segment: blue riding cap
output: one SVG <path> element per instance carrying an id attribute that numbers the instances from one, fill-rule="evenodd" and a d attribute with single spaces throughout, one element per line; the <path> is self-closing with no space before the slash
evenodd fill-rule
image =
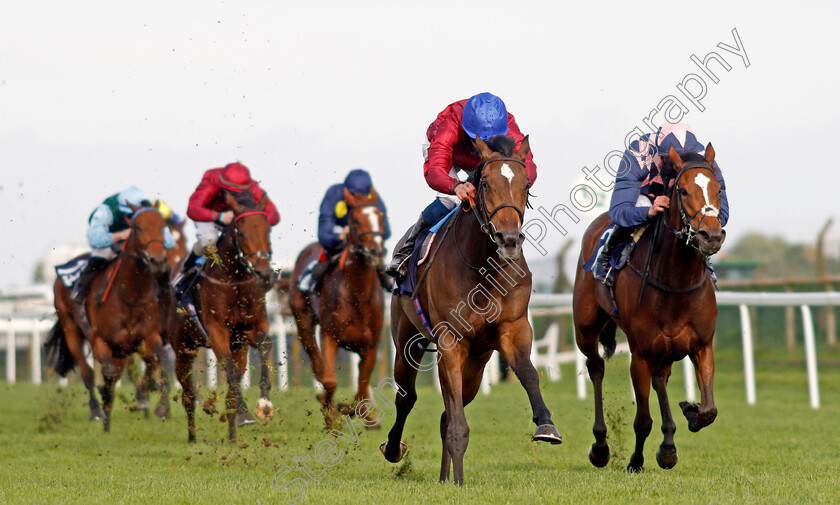
<path id="1" fill-rule="evenodd" d="M 485 141 L 496 135 L 506 135 L 508 131 L 508 117 L 505 104 L 500 98 L 486 92 L 475 95 L 468 100 L 464 107 L 462 119 L 462 128 L 473 140 L 477 134 Z"/>
<path id="2" fill-rule="evenodd" d="M 370 193 L 372 188 L 372 181 L 370 175 L 364 169 L 355 169 L 350 171 L 346 177 L 344 183 L 345 188 L 352 194 L 361 194 L 365 195 Z"/>
<path id="3" fill-rule="evenodd" d="M 667 157 L 672 145 L 677 153 L 681 155 L 687 152 L 704 152 L 705 146 L 699 142 L 689 126 L 685 123 L 676 123 L 677 124 L 664 123 L 657 132 L 657 141 L 658 155 Z"/>

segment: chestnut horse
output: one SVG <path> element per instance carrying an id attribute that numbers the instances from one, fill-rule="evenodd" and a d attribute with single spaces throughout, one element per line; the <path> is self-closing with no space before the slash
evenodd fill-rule
<path id="1" fill-rule="evenodd" d="M 476 141 L 482 164 L 474 177 L 478 178 L 475 204 L 466 213 L 460 211 L 443 227 L 442 237 L 435 240 L 433 259 L 420 267 L 418 276 L 425 276 L 415 294 L 428 318 L 425 322 L 419 318 L 411 297 L 394 294 L 391 304 L 391 328 L 396 350 L 394 376 L 399 393 L 396 397 L 397 417 L 386 442 L 380 448 L 387 460 L 394 463 L 401 460 L 407 448 L 401 438 L 406 420 L 417 398 L 415 382 L 420 362 L 430 340 L 436 343 L 440 382 L 445 408 L 440 420 L 440 432 L 443 448 L 440 481 L 449 479 L 451 465 L 456 485 L 463 485 L 463 459 L 470 438 L 464 407 L 472 401 L 480 386 L 484 368 L 493 351 L 499 351 L 508 362 L 528 394 L 536 428 L 533 439 L 558 444 L 562 441 L 541 395 L 537 371 L 530 360 L 533 332 L 527 314 L 531 291 L 532 277 L 522 252 L 523 235 L 521 229 L 528 197 L 529 180 L 525 170 L 525 160 L 530 148 L 527 136 L 518 151 L 514 152 L 515 142 L 511 137 L 493 137 L 490 149 L 479 137 Z"/>
<path id="2" fill-rule="evenodd" d="M 54 298 L 58 321 L 54 327 L 47 345 L 58 350 L 56 369 L 62 376 L 74 367 L 73 359 L 80 369 L 83 381 L 89 392 L 90 420 L 104 418 L 104 431 L 109 432 L 113 400 L 114 386 L 132 355 L 143 343 L 143 358 L 147 365 L 144 379 L 138 391 L 138 396 L 143 395 L 152 387 L 154 371 L 165 357 L 160 330 L 157 278 L 169 278 L 163 239 L 165 221 L 154 207 L 132 207 L 136 214 L 129 221 L 132 230 L 117 259 L 95 278 L 85 302 L 88 319 L 83 321 L 79 305 L 72 301 L 69 289 L 57 278 L 54 287 Z M 100 389 L 104 410 L 100 409 L 94 390 L 94 373 L 85 360 L 82 345 L 85 338 L 89 340 L 95 359 L 102 364 L 104 384 Z M 162 390 L 161 403 L 154 413 L 163 418 L 169 416 L 168 381 L 164 372 L 161 376 Z"/>
<path id="3" fill-rule="evenodd" d="M 348 242 L 336 266 L 327 271 L 321 283 L 320 303 L 313 303 L 313 294 L 299 292 L 297 283 L 306 266 L 320 254 L 321 246 L 316 243 L 310 244 L 299 255 L 295 264 L 289 296 L 290 307 L 297 323 L 298 335 L 311 360 L 314 375 L 326 390 L 319 396 L 327 429 L 338 415 L 332 399 L 338 386 L 334 368 L 338 346 L 359 354 L 358 391 L 355 395 L 353 409 L 361 400 L 372 399 L 369 382 L 375 364 L 382 331 L 384 299 L 376 268 L 381 266 L 386 252 L 383 241 L 385 228 L 384 215 L 378 207 L 378 195 L 374 189 L 370 195 L 353 195 L 345 189 L 344 198 L 348 208 L 349 222 Z M 321 323 L 320 351 L 315 336 L 315 325 Z M 379 426 L 377 420 L 367 419 L 365 425 L 369 427 Z"/>
<path id="4" fill-rule="evenodd" d="M 240 383 L 246 367 L 248 346 L 257 347 L 262 358 L 260 383 L 261 397 L 257 405 L 257 416 L 269 418 L 273 416 L 273 407 L 269 399 L 271 384 L 269 369 L 271 342 L 268 337 L 269 325 L 266 313 L 265 296 L 273 281 L 274 273 L 271 266 L 270 227 L 265 211 L 268 201 L 266 196 L 255 204 L 252 193 L 226 194 L 226 203 L 234 213 L 234 219 L 225 228 L 217 245 L 217 254 L 207 258 L 195 286 L 197 314 L 202 326 L 198 326 L 183 307 L 175 311 L 171 342 L 176 354 L 176 374 L 183 388 L 182 401 L 187 414 L 189 442 L 195 442 L 195 404 L 196 392 L 192 374 L 192 365 L 199 347 L 210 347 L 225 371 L 228 384 L 226 407 L 223 417 L 228 420 L 229 440 L 235 441 L 237 427 L 255 422 L 242 397 Z"/>
<path id="5" fill-rule="evenodd" d="M 609 289 L 582 268 L 584 261 L 594 253 L 601 235 L 610 221 L 606 214 L 596 219 L 585 232 L 574 288 L 574 320 L 577 346 L 587 358 L 587 368 L 594 387 L 595 406 L 594 443 L 589 450 L 589 460 L 597 467 L 604 467 L 610 458 L 602 401 L 604 362 L 598 351 L 599 339 L 605 350 L 605 356 L 609 357 L 615 348 L 616 324 L 627 334 L 631 353 L 631 375 L 637 406 L 634 424 L 636 445 L 627 469 L 636 472 L 643 470 L 643 446 L 652 426 L 648 403 L 651 383 L 658 396 L 664 439 L 656 454 L 658 466 L 668 469 L 676 465 L 678 459 L 674 441 L 675 423 L 672 417 L 666 390 L 673 362 L 689 356 L 695 366 L 702 397 L 701 404 L 680 403 L 690 430 L 695 432 L 712 423 L 717 414 L 713 396 L 714 357 L 712 343 L 716 325 L 717 311 L 713 282 L 708 274 L 704 257 L 718 252 L 725 237 L 718 215 L 720 207 L 720 185 L 715 175 L 714 150 L 709 143 L 703 155 L 688 152 L 682 159 L 672 147 L 667 160 L 663 160 L 663 176 L 667 188 L 670 180 L 670 205 L 644 233 L 632 253 L 627 267 L 616 273 L 614 292 L 618 315 L 614 311 Z"/>

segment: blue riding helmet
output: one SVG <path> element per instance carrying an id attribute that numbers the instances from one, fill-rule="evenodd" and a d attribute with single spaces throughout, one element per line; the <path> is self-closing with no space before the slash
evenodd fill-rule
<path id="1" fill-rule="evenodd" d="M 361 194 L 365 195 L 370 193 L 372 188 L 372 181 L 370 175 L 364 169 L 355 169 L 350 171 L 346 177 L 344 183 L 345 188 L 352 194 Z"/>
<path id="2" fill-rule="evenodd" d="M 462 121 L 462 128 L 473 140 L 477 134 L 485 141 L 496 135 L 506 135 L 508 131 L 508 117 L 505 104 L 501 99 L 490 93 L 485 92 L 475 95 L 468 100 L 464 107 Z"/>
<path id="3" fill-rule="evenodd" d="M 118 194 L 117 199 L 121 211 L 126 214 L 132 214 L 133 210 L 127 205 L 130 204 L 136 206 L 140 206 L 143 201 L 148 201 L 148 199 L 143 191 L 135 186 L 132 186 L 125 189 Z"/>

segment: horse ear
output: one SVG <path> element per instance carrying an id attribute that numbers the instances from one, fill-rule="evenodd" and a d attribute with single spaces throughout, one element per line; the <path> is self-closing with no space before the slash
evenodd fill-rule
<path id="1" fill-rule="evenodd" d="M 266 209 L 269 202 L 269 200 L 266 194 L 262 194 L 264 195 L 262 196 L 257 204 L 260 211 L 265 212 Z"/>
<path id="2" fill-rule="evenodd" d="M 126 205 L 131 209 L 133 213 L 135 213 L 143 207 L 141 206 L 136 206 L 130 203 L 126 202 Z"/>
<path id="3" fill-rule="evenodd" d="M 347 202 L 347 206 L 349 207 L 353 207 L 354 199 L 354 198 L 353 194 L 348 191 L 346 187 L 344 188 L 343 189 L 343 193 L 344 201 Z"/>
<path id="4" fill-rule="evenodd" d="M 492 151 L 481 138 L 479 135 L 476 135 L 475 141 L 475 145 L 478 150 L 481 159 L 485 160 L 489 159 L 492 155 Z"/>
<path id="5" fill-rule="evenodd" d="M 710 141 L 706 146 L 705 153 L 705 162 L 709 167 L 713 167 L 715 155 L 715 151 Z"/>
<path id="6" fill-rule="evenodd" d="M 530 136 L 526 135 L 523 140 L 520 146 L 519 150 L 516 150 L 515 157 L 524 163 L 530 150 L 529 137 Z"/>
<path id="7" fill-rule="evenodd" d="M 673 145 L 671 145 L 668 156 L 670 160 L 676 171 L 680 171 L 684 163 L 682 159 L 676 151 Z"/>
<path id="8" fill-rule="evenodd" d="M 370 192 L 370 196 L 369 198 L 374 202 L 378 202 L 379 199 L 378 194 L 375 189 L 375 188 L 372 187 Z"/>

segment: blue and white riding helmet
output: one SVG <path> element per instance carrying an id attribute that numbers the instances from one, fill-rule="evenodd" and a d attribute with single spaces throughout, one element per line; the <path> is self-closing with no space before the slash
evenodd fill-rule
<path id="1" fill-rule="evenodd" d="M 117 199 L 121 212 L 132 215 L 133 211 L 128 205 L 141 206 L 143 201 L 148 201 L 148 199 L 142 190 L 134 186 L 130 186 L 119 193 Z"/>

